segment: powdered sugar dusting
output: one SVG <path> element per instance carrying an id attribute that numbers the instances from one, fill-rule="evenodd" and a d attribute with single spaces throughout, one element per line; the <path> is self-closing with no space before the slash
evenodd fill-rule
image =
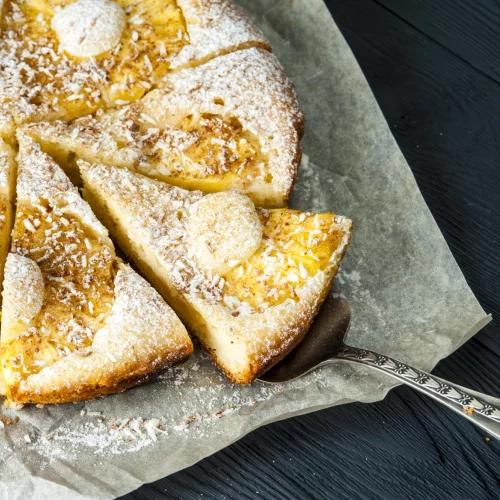
<path id="1" fill-rule="evenodd" d="M 36 263 L 25 257 L 14 254 L 9 254 L 6 261 L 5 268 L 5 274 L 3 286 L 3 321 L 5 326 L 4 330 L 8 330 L 7 324 L 12 323 L 19 319 L 27 324 L 36 316 L 42 307 L 44 288 L 43 278 L 40 270 Z M 2 341 L 6 341 L 5 334 L 2 337 Z"/>
<path id="2" fill-rule="evenodd" d="M 230 0 L 203 0 L 199 1 L 187 0 L 178 0 L 178 4 L 181 8 L 187 25 L 190 44 L 186 45 L 172 61 L 172 68 L 179 68 L 198 60 L 205 60 L 225 52 L 232 51 L 241 47 L 247 47 L 251 45 L 256 45 L 270 50 L 269 43 L 262 33 L 234 6 Z"/>
<path id="3" fill-rule="evenodd" d="M 82 57 L 89 57 L 96 56 L 114 48 L 120 40 L 126 21 L 125 13 L 119 5 L 110 0 L 78 0 L 56 13 L 52 20 L 52 27 L 58 36 L 62 49 L 75 56 Z"/>
<path id="4" fill-rule="evenodd" d="M 81 197 L 69 179 L 51 157 L 41 151 L 40 146 L 29 137 L 21 133 L 18 137 L 20 150 L 17 159 L 19 170 L 17 184 L 17 195 L 18 199 L 36 206 L 40 205 L 40 200 L 49 200 L 57 206 L 62 213 L 67 213 L 78 216 L 83 223 L 101 237 L 107 239 L 109 234 L 106 229 L 95 216 L 88 205 Z"/>
<path id="5" fill-rule="evenodd" d="M 224 434 L 219 424 L 229 417 L 237 417 L 240 412 L 248 408 L 257 407 L 277 395 L 285 392 L 285 387 L 278 385 L 274 386 L 262 385 L 247 387 L 232 386 L 228 396 L 228 381 L 220 374 L 214 372 L 212 363 L 206 354 L 199 351 L 185 364 L 172 368 L 158 379 L 157 389 L 172 399 L 172 410 L 165 414 L 159 414 L 155 411 L 147 410 L 141 413 L 133 410 L 127 415 L 116 416 L 112 405 L 106 409 L 96 411 L 92 408 L 107 408 L 99 401 L 86 403 L 80 411 L 76 408 L 69 422 L 61 422 L 45 431 L 41 430 L 31 433 L 31 442 L 30 447 L 49 459 L 72 458 L 77 457 L 83 447 L 93 451 L 97 455 L 102 457 L 132 453 L 146 447 L 155 446 L 159 440 L 168 440 L 173 442 L 187 436 L 192 440 L 204 441 L 210 436 Z"/>
<path id="6" fill-rule="evenodd" d="M 209 194 L 190 207 L 187 226 L 187 242 L 188 248 L 202 267 L 219 275 L 225 274 L 237 265 L 247 260 L 260 246 L 262 239 L 262 226 L 254 205 L 248 197 L 235 192 L 220 192 L 222 193 Z"/>

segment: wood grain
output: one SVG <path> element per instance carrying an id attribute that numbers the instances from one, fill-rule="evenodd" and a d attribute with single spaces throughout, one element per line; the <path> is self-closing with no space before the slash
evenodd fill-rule
<path id="1" fill-rule="evenodd" d="M 500 183 L 498 118 L 500 114 L 500 4 L 489 0 L 470 2 L 463 0 L 330 0 L 326 2 L 358 60 L 429 205 L 471 287 L 487 311 L 500 318 Z M 352 404 L 281 422 L 256 431 L 230 447 L 192 467 L 136 491 L 125 499 L 298 499 L 306 498 L 355 499 L 481 499 L 500 498 L 500 446 L 466 421 L 407 388 L 397 388 L 382 402 L 370 405 Z M 496 320 L 463 347 L 436 367 L 435 374 L 500 397 L 500 334 Z"/>

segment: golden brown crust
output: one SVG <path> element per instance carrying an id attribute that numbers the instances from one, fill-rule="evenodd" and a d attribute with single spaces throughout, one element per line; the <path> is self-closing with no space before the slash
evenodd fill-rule
<path id="1" fill-rule="evenodd" d="M 62 392 L 58 389 L 49 390 L 42 395 L 36 392 L 30 391 L 19 392 L 15 391 L 9 396 L 9 401 L 15 403 L 30 404 L 59 404 L 71 402 L 90 400 L 116 393 L 122 392 L 132 387 L 148 383 L 162 374 L 171 367 L 184 362 L 190 357 L 193 352 L 193 346 L 191 345 L 182 346 L 175 354 L 169 354 L 161 362 L 145 366 L 135 372 L 125 372 L 121 375 L 116 373 L 111 374 L 104 382 L 92 384 L 85 387 L 76 388 L 70 388 L 66 391 Z"/>

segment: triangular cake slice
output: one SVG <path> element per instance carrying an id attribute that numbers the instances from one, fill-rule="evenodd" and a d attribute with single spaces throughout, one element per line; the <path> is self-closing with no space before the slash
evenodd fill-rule
<path id="1" fill-rule="evenodd" d="M 204 195 L 198 191 L 189 191 L 119 168 L 80 162 L 84 184 L 84 195 L 121 247 L 162 294 L 230 379 L 236 383 L 247 384 L 289 352 L 305 335 L 327 292 L 349 243 L 352 223 L 347 218 L 330 213 L 316 214 L 287 209 L 257 209 L 247 196 L 231 191 Z"/>
<path id="2" fill-rule="evenodd" d="M 116 257 L 113 245 L 105 229 L 56 163 L 29 138 L 21 136 L 18 158 L 17 207 L 13 232 L 11 253 L 7 257 L 3 290 L 3 307 L 0 342 L 1 388 L 9 403 L 57 403 L 82 400 L 120 391 L 147 379 L 189 356 L 192 351 L 192 344 L 182 323 L 157 292 L 140 276 Z"/>
<path id="3" fill-rule="evenodd" d="M 164 89 L 151 91 L 144 98 L 130 106 L 99 113 L 69 123 L 61 122 L 32 124 L 24 130 L 40 141 L 44 149 L 59 160 L 74 181 L 78 180 L 75 171 L 76 159 L 128 168 L 153 178 L 186 188 L 214 192 L 231 189 L 246 193 L 258 206 L 273 207 L 285 206 L 296 177 L 301 155 L 300 142 L 303 131 L 303 119 L 292 84 L 274 55 L 265 51 L 253 48 L 232 53 L 212 60 L 206 64 L 169 75 Z"/>
<path id="4" fill-rule="evenodd" d="M 16 172 L 15 157 L 15 152 L 7 143 L 0 139 L 0 283 L 3 279 L 5 260 L 9 249 L 11 228 L 12 230 L 13 205 L 15 194 L 15 176 Z"/>
<path id="5" fill-rule="evenodd" d="M 57 119 L 70 119 L 88 114 L 98 109 L 135 101 L 154 87 L 161 86 L 163 78 L 170 71 L 200 64 L 220 55 L 247 47 L 255 46 L 270 50 L 270 45 L 260 31 L 228 0 L 72 0 L 62 3 L 58 0 L 10 0 L 3 3 L 0 21 L 0 135 L 6 138 L 13 133 L 14 127 L 27 122 Z"/>

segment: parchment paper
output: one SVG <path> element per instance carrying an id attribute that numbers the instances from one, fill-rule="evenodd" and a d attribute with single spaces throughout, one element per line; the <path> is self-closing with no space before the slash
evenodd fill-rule
<path id="1" fill-rule="evenodd" d="M 321 0 L 239 0 L 239 4 L 265 32 L 296 87 L 308 121 L 304 143 L 305 157 L 291 205 L 302 209 L 333 210 L 355 220 L 354 237 L 335 287 L 337 292 L 349 298 L 353 311 L 353 321 L 348 341 L 353 345 L 371 348 L 429 370 L 482 327 L 489 320 L 471 292 L 423 200 L 410 171 L 353 56 Z M 25 408 L 16 414 L 21 420 L 0 430 L 0 499 L 59 498 L 112 498 L 188 466 L 226 446 L 259 426 L 298 414 L 353 401 L 371 402 L 382 399 L 394 383 L 365 369 L 343 364 L 327 367 L 295 383 L 271 389 L 259 383 L 243 388 L 228 384 L 205 356 L 198 352 L 186 366 L 173 370 L 156 383 L 85 404 Z M 148 433 L 145 422 L 158 417 L 165 431 Z M 4 417 L 15 413 L 2 408 Z M 129 416 L 132 423 L 120 429 Z"/>

